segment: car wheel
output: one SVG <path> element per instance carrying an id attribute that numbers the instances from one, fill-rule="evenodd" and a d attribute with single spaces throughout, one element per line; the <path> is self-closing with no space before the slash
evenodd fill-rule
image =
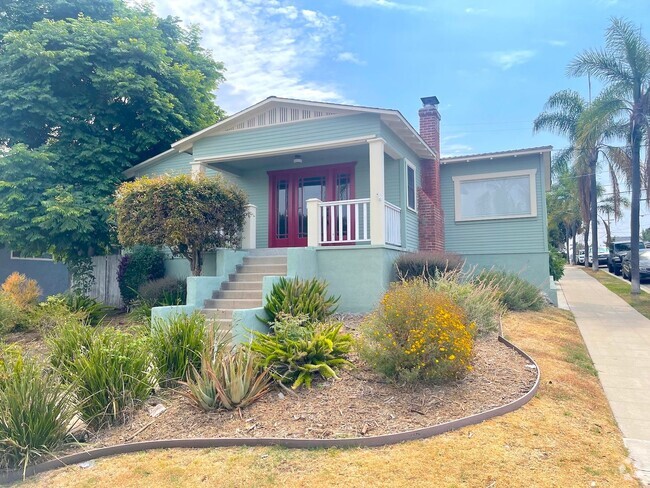
<path id="1" fill-rule="evenodd" d="M 613 269 L 611 265 L 609 263 L 607 264 L 608 272 L 613 273 Z"/>
<path id="2" fill-rule="evenodd" d="M 614 272 L 615 275 L 620 276 L 621 274 L 621 269 L 615 269 Z"/>

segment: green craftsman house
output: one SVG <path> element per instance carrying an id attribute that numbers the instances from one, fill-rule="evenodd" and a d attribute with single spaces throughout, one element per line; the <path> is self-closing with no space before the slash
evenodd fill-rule
<path id="1" fill-rule="evenodd" d="M 419 132 L 396 110 L 270 97 L 220 122 L 173 144 L 171 149 L 127 170 L 126 177 L 183 173 L 220 174 L 243 189 L 249 197 L 249 213 L 240 250 L 218 250 L 204 259 L 204 277 L 189 277 L 187 306 L 154 308 L 154 316 L 164 317 L 170 313 L 200 309 L 237 333 L 244 327 L 254 327 L 265 294 L 279 276 L 319 277 L 328 281 L 331 293 L 341 296 L 338 309 L 343 312 L 366 312 L 374 308 L 393 277 L 393 262 L 401 253 L 422 250 L 452 251 L 464 255 L 469 265 L 503 268 L 517 273 L 540 288 L 554 301 L 556 295 L 549 277 L 545 197 L 550 181 L 550 147 L 440 159 L 440 117 L 437 97 L 422 98 Z M 167 263 L 167 274 L 186 277 L 191 273 L 185 260 L 170 257 Z"/>

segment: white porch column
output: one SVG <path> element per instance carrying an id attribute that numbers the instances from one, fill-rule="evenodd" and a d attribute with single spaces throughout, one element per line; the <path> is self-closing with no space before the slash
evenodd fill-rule
<path id="1" fill-rule="evenodd" d="M 206 171 L 206 167 L 205 163 L 197 162 L 192 162 L 191 164 L 190 162 L 191 170 L 191 175 L 193 179 L 198 177 L 200 175 L 205 175 Z"/>
<path id="2" fill-rule="evenodd" d="M 306 200 L 307 208 L 307 220 L 308 224 L 307 235 L 307 247 L 315 247 L 319 246 L 319 237 L 320 223 L 319 204 L 322 200 L 315 198 Z"/>
<path id="3" fill-rule="evenodd" d="M 370 236 L 372 245 L 385 245 L 385 203 L 384 190 L 385 186 L 384 181 L 384 147 L 385 141 L 380 138 L 368 140 L 369 147 L 370 185 Z"/>
<path id="4" fill-rule="evenodd" d="M 242 239 L 242 249 L 256 249 L 256 215 L 257 207 L 252 204 L 248 204 L 244 207 L 246 208 L 247 216 L 244 223 Z"/>

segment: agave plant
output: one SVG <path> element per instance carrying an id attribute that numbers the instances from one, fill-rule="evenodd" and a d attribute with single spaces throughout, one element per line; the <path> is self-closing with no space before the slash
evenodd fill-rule
<path id="1" fill-rule="evenodd" d="M 270 384 L 270 377 L 267 370 L 260 370 L 256 355 L 245 347 L 240 346 L 228 351 L 223 349 L 215 354 L 208 350 L 202 355 L 202 364 L 200 373 L 192 366 L 192 376 L 184 384 L 190 389 L 186 396 L 205 411 L 212 411 L 221 408 L 232 410 L 246 407 L 255 401 L 267 392 Z"/>
<path id="2" fill-rule="evenodd" d="M 280 314 L 287 314 L 293 316 L 304 314 L 309 316 L 310 322 L 321 322 L 336 311 L 340 297 L 327 296 L 327 282 L 317 279 L 303 280 L 299 278 L 288 279 L 281 277 L 273 286 L 271 291 L 266 298 L 265 310 L 270 318 L 269 324 L 275 322 Z"/>

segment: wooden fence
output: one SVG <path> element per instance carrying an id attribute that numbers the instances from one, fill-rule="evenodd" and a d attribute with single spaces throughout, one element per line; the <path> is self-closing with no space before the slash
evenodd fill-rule
<path id="1" fill-rule="evenodd" d="M 117 279 L 117 273 L 121 256 L 119 255 L 109 255 L 107 256 L 97 256 L 92 258 L 93 264 L 93 274 L 95 278 L 94 283 L 89 292 L 89 296 L 95 298 L 108 305 L 120 308 L 123 306 Z"/>

